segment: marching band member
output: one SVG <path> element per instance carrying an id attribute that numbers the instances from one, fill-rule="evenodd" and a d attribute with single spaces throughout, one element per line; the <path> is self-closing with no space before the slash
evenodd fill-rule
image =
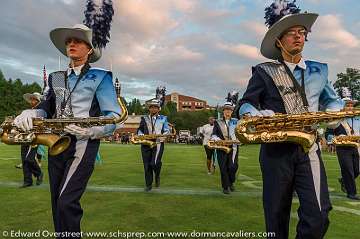
<path id="1" fill-rule="evenodd" d="M 19 188 L 24 188 L 29 187 L 33 185 L 33 181 L 32 176 L 34 175 L 36 178 L 36 185 L 40 185 L 43 181 L 43 173 L 38 163 L 35 158 L 36 158 L 39 145 L 34 146 L 36 147 L 29 145 L 21 145 L 21 150 L 22 166 L 24 178 L 23 185 Z M 33 109 L 38 106 L 41 100 L 41 94 L 37 92 L 32 93 L 34 94 L 27 93 L 23 95 L 24 100 L 28 102 L 30 105 L 32 109 Z"/>
<path id="2" fill-rule="evenodd" d="M 270 116 L 276 113 L 298 114 L 323 109 L 337 111 L 343 108 L 343 103 L 336 94 L 328 79 L 328 69 L 326 64 L 315 61 L 306 60 L 302 55 L 304 45 L 312 26 L 318 17 L 316 13 L 300 13 L 300 9 L 295 5 L 295 1 L 277 0 L 265 9 L 266 14 L 265 19 L 269 28 L 261 44 L 261 55 L 275 61 L 263 63 L 252 68 L 252 76 L 240 104 L 239 115 L 249 114 L 253 116 Z M 288 238 L 290 216 L 293 193 L 295 190 L 299 198 L 300 204 L 298 211 L 299 219 L 296 238 L 323 238 L 329 225 L 328 214 L 331 209 L 331 204 L 329 198 L 326 175 L 319 148 L 317 142 L 313 145 L 309 152 L 305 153 L 302 147 L 296 143 L 270 143 L 261 145 L 260 154 L 260 162 L 263 179 L 263 204 L 267 232 L 276 232 L 276 238 Z"/>
<path id="3" fill-rule="evenodd" d="M 207 168 L 208 174 L 212 174 L 216 171 L 215 170 L 214 149 L 209 148 L 208 146 L 208 142 L 210 138 L 213 131 L 214 124 L 215 118 L 213 117 L 209 117 L 208 122 L 208 124 L 202 126 L 200 130 L 200 134 L 203 139 L 203 144 L 207 159 Z"/>
<path id="4" fill-rule="evenodd" d="M 229 93 L 227 100 L 223 106 L 223 118 L 215 121 L 212 134 L 210 139 L 215 141 L 222 140 L 236 140 L 235 131 L 238 119 L 232 117 L 233 112 L 236 105 L 237 101 L 238 94 L 232 95 Z M 238 169 L 238 154 L 239 148 L 237 144 L 233 144 L 229 153 L 227 153 L 221 150 L 216 150 L 221 176 L 221 182 L 224 194 L 228 194 L 236 190 L 234 185 L 236 178 L 236 173 Z"/>
<path id="5" fill-rule="evenodd" d="M 112 73 L 106 70 L 93 68 L 88 64 L 98 61 L 101 56 L 101 49 L 108 42 L 107 33 L 103 28 L 99 31 L 95 26 L 91 28 L 82 24 L 78 24 L 73 27 L 67 28 L 56 28 L 50 32 L 51 41 L 59 51 L 70 59 L 69 67 L 65 70 L 51 73 L 48 80 L 48 89 L 45 100 L 34 110 L 24 110 L 15 120 L 16 125 L 26 131 L 32 129 L 32 118 L 39 117 L 51 118 L 96 117 L 100 116 L 119 117 L 121 113 L 112 79 Z M 89 128 L 85 128 L 75 125 L 66 126 L 65 131 L 71 136 L 71 144 L 64 152 L 58 155 L 48 157 L 48 166 L 54 226 L 59 238 L 80 238 L 80 223 L 83 213 L 80 203 L 81 198 L 86 188 L 89 179 L 92 174 L 100 142 L 99 138 L 112 134 L 116 127 L 113 123 L 105 126 L 96 126 Z M 102 26 L 107 25 L 109 31 L 113 11 L 111 5 L 107 5 L 107 10 L 102 12 L 108 16 L 102 16 Z"/>
<path id="6" fill-rule="evenodd" d="M 170 131 L 167 119 L 167 117 L 159 114 L 159 113 L 164 102 L 165 92 L 165 88 L 158 87 L 156 91 L 156 98 L 151 100 L 148 104 L 149 115 L 141 117 L 140 125 L 137 131 L 137 135 L 166 135 L 170 134 Z M 145 189 L 147 192 L 152 190 L 153 178 L 155 174 L 155 187 L 160 187 L 160 174 L 162 165 L 162 161 L 161 161 L 164 150 L 164 138 L 156 138 L 156 146 L 152 147 L 148 145 L 142 144 L 141 147 L 142 158 L 144 167 L 145 179 L 146 186 Z"/>
<path id="7" fill-rule="evenodd" d="M 356 179 L 359 175 L 359 147 L 336 145 L 336 151 L 341 171 L 341 178 L 339 178 L 339 182 L 341 186 L 342 191 L 347 194 L 347 198 L 354 200 L 360 200 L 360 199 L 357 195 L 356 183 Z M 360 136 L 360 117 L 353 117 L 341 122 L 340 126 L 333 131 L 336 136 Z M 356 102 L 347 97 L 343 100 L 347 101 L 347 107 L 352 107 Z"/>

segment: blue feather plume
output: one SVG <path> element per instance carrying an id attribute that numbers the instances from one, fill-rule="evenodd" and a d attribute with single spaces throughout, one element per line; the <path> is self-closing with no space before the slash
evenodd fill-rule
<path id="1" fill-rule="evenodd" d="M 86 10 L 84 11 L 85 17 L 84 24 L 91 28 L 93 32 L 93 38 L 92 42 L 95 48 L 105 48 L 107 43 L 109 42 L 110 37 L 110 33 L 112 18 L 114 14 L 113 3 L 112 5 L 112 0 L 103 0 L 102 5 L 99 11 L 97 11 L 97 7 L 93 2 L 93 0 L 87 0 Z"/>
<path id="2" fill-rule="evenodd" d="M 229 92 L 227 97 L 226 98 L 227 102 L 229 102 L 233 105 L 236 105 L 238 103 L 238 99 L 239 93 L 235 91 L 231 92 Z"/>
<path id="3" fill-rule="evenodd" d="M 161 108 L 162 107 L 165 101 L 166 87 L 164 86 L 159 86 L 158 88 L 157 86 L 156 93 L 156 99 L 158 99 L 160 103 Z"/>
<path id="4" fill-rule="evenodd" d="M 298 13 L 302 10 L 295 4 L 296 0 L 293 0 L 291 3 L 287 0 L 275 0 L 270 6 L 265 8 L 265 23 L 269 28 L 283 17 L 290 14 L 294 14 Z"/>
<path id="5" fill-rule="evenodd" d="M 86 27 L 92 28 L 92 27 L 94 23 L 94 16 L 96 15 L 96 11 L 97 5 L 92 1 L 94 0 L 87 0 L 86 8 L 84 12 L 85 18 L 83 21 L 84 25 L 88 26 Z"/>

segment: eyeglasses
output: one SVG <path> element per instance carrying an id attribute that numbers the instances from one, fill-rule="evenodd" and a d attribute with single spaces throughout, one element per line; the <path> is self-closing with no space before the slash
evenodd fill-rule
<path id="1" fill-rule="evenodd" d="M 298 34 L 302 37 L 307 35 L 308 31 L 304 29 L 300 29 L 302 30 L 290 30 L 284 33 L 283 35 L 289 37 L 294 37 Z"/>

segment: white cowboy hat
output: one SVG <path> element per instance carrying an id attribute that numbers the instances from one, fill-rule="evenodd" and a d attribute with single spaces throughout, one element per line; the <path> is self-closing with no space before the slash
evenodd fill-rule
<path id="1" fill-rule="evenodd" d="M 151 100 L 147 102 L 147 107 L 149 108 L 151 106 L 156 106 L 160 108 L 161 108 L 161 103 L 159 99 L 155 98 L 153 99 L 151 99 Z"/>
<path id="2" fill-rule="evenodd" d="M 279 20 L 270 27 L 266 33 L 263 39 L 260 50 L 262 55 L 267 58 L 275 60 L 279 60 L 282 57 L 280 49 L 276 45 L 276 39 L 280 37 L 286 30 L 294 26 L 303 26 L 309 33 L 311 30 L 311 28 L 319 15 L 315 13 L 298 13 L 286 15 Z"/>
<path id="3" fill-rule="evenodd" d="M 79 39 L 85 42 L 93 49 L 93 53 L 89 56 L 89 62 L 91 63 L 95 62 L 100 59 L 100 58 L 102 54 L 100 49 L 93 46 L 92 39 L 92 30 L 86 26 L 82 24 L 77 24 L 70 28 L 57 28 L 51 31 L 50 34 L 50 38 L 53 43 L 58 50 L 64 55 L 67 56 L 66 47 L 66 43 L 65 45 L 66 40 L 70 38 L 74 38 Z"/>
<path id="4" fill-rule="evenodd" d="M 235 106 L 232 102 L 226 101 L 228 102 L 225 102 L 223 106 L 223 110 L 226 109 L 234 110 Z"/>
<path id="5" fill-rule="evenodd" d="M 31 93 L 27 93 L 23 95 L 23 98 L 26 102 L 31 103 L 32 98 L 33 99 L 35 99 L 39 102 L 41 101 L 42 95 L 40 93 L 36 92 L 32 93 L 31 95 Z"/>

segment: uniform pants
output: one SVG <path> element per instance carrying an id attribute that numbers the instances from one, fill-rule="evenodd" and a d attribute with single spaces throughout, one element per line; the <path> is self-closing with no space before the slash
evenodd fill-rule
<path id="1" fill-rule="evenodd" d="M 50 186 L 53 218 L 55 231 L 59 233 L 73 232 L 77 233 L 81 233 L 80 222 L 83 215 L 83 211 L 80 204 L 80 200 L 86 188 L 89 179 L 93 171 L 96 157 L 99 147 L 99 140 L 81 140 L 77 141 L 75 137 L 71 136 L 71 145 L 66 151 L 56 156 L 49 156 L 48 162 L 48 166 Z M 57 238 L 80 238 L 78 237 L 66 236 L 62 235 Z"/>
<path id="2" fill-rule="evenodd" d="M 318 145 L 314 144 L 309 153 L 305 153 L 299 145 L 287 143 L 275 143 L 271 144 L 262 144 L 260 152 L 260 162 L 263 180 L 263 204 L 267 232 L 275 232 L 277 238 L 288 238 L 289 230 L 289 223 L 293 194 L 295 190 L 299 199 L 300 205 L 297 211 L 299 219 L 296 231 L 296 238 L 300 239 L 318 239 L 323 238 L 329 225 L 328 214 L 331 209 L 331 205 L 329 197 L 326 174 Z"/>
<path id="3" fill-rule="evenodd" d="M 144 168 L 146 186 L 148 187 L 152 186 L 154 173 L 155 174 L 155 178 L 160 178 L 160 174 L 162 165 L 161 159 L 163 154 L 164 148 L 164 143 L 160 143 L 155 146 L 156 147 L 150 148 L 151 147 L 145 145 L 141 145 L 141 150 Z"/>
<path id="4" fill-rule="evenodd" d="M 351 147 L 336 147 L 336 150 L 340 166 L 342 178 L 344 184 L 348 195 L 355 195 L 357 194 L 356 185 L 355 179 L 359 176 L 359 153 L 357 148 Z"/>

